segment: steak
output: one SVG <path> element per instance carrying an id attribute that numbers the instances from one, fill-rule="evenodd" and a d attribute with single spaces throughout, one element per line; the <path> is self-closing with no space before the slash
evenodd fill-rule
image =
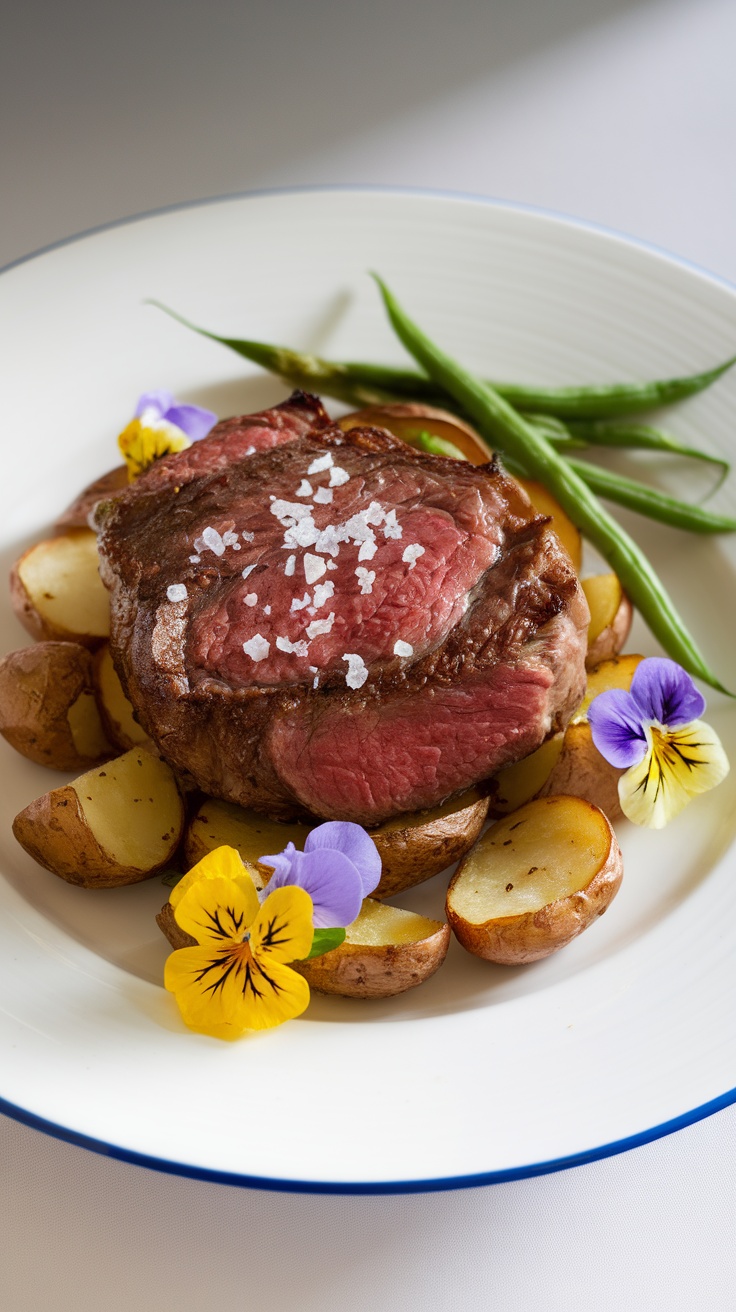
<path id="1" fill-rule="evenodd" d="M 260 415 L 223 421 L 204 440 L 159 461 L 136 483 L 97 510 L 102 576 L 112 595 L 112 655 L 139 720 L 173 767 L 188 772 L 205 792 L 285 819 L 308 815 L 374 824 L 392 816 L 433 806 L 533 751 L 549 734 L 564 725 L 583 694 L 588 611 L 574 571 L 554 532 L 496 460 L 480 467 L 415 451 L 383 430 L 360 428 L 341 433 L 314 398 L 295 393 L 288 402 Z"/>

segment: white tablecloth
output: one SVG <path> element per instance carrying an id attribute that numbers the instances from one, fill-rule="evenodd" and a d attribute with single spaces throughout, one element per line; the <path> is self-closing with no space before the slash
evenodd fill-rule
<path id="1" fill-rule="evenodd" d="M 4 129 L 0 265 L 81 229 L 174 202 L 272 185 L 354 182 L 446 188 L 522 201 L 581 216 L 652 242 L 736 281 L 734 126 L 736 119 L 736 8 L 727 0 L 664 0 L 646 5 L 614 0 L 407 0 L 311 0 L 210 0 L 131 0 L 123 7 L 85 0 L 28 2 L 5 17 L 0 53 L 0 99 Z M 355 1311 L 465 1308 L 686 1310 L 735 1308 L 736 1110 L 729 1108 L 660 1142 L 561 1174 L 480 1189 L 423 1196 L 352 1198 L 259 1193 L 171 1177 L 99 1157 L 0 1117 L 0 1305 L 9 1312 L 191 1309 L 227 1305 L 271 1312 L 297 1302 L 303 1312 L 348 1305 Z"/>

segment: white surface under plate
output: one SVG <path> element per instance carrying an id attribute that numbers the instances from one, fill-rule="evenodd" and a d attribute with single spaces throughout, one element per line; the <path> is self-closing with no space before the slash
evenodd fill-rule
<path id="1" fill-rule="evenodd" d="M 531 1174 L 600 1156 L 666 1132 L 736 1099 L 736 853 L 736 773 L 660 835 L 619 827 L 627 868 L 621 892 L 606 916 L 562 953 L 530 967 L 509 970 L 475 960 L 454 944 L 444 968 L 421 988 L 395 1000 L 367 1003 L 315 997 L 304 1019 L 231 1045 L 187 1032 L 160 981 L 167 948 L 152 918 L 168 894 L 157 879 L 129 889 L 91 892 L 71 887 L 36 866 L 16 845 L 9 829 L 15 812 L 64 777 L 31 765 L 0 743 L 3 784 L 0 835 L 0 1109 L 76 1142 L 171 1171 L 286 1189 L 365 1191 L 438 1188 Z M 736 344 L 736 292 L 710 276 L 625 240 L 563 219 L 472 199 L 413 194 L 322 190 L 245 197 L 160 214 L 94 233 L 8 270 L 0 283 L 4 448 L 2 551 L 6 565 L 37 536 L 84 482 L 116 462 L 114 441 L 142 390 L 163 386 L 226 415 L 281 400 L 284 389 L 215 344 L 194 336 L 143 302 L 153 296 L 218 332 L 280 342 L 340 358 L 402 360 L 365 270 L 379 269 L 420 324 L 470 366 L 499 378 L 557 384 L 681 374 L 722 361 Z M 702 539 L 630 519 L 726 685 L 736 688 L 734 552 L 729 540 Z M 726 377 L 710 391 L 675 409 L 667 422 L 675 432 L 714 451 L 731 452 L 736 378 Z M 732 704 L 712 693 L 707 713 L 734 757 L 736 718 Z M 699 467 L 668 461 L 667 485 L 705 493 L 710 479 Z M 440 877 L 402 897 L 403 905 L 440 914 L 444 890 Z M 2 598 L 2 639 L 6 650 L 28 642 Z M 732 481 L 712 504 L 736 510 Z M 628 649 L 656 650 L 642 627 Z"/>

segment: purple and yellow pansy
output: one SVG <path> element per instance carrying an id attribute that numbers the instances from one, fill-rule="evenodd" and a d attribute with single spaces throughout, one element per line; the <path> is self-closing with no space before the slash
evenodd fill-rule
<path id="1" fill-rule="evenodd" d="M 219 1038 L 236 1039 L 246 1031 L 272 1028 L 303 1013 L 311 997 L 307 981 L 288 964 L 332 949 L 345 938 L 345 928 L 359 913 L 363 898 L 374 889 L 380 877 L 381 861 L 372 839 L 359 825 L 331 821 L 311 831 L 303 854 L 290 843 L 282 853 L 262 859 L 275 870 L 266 888 L 259 893 L 253 873 L 234 848 L 223 846 L 209 853 L 172 888 L 170 900 L 178 926 L 196 940 L 197 945 L 176 950 L 166 961 L 164 986 L 175 995 L 183 1020 L 190 1028 Z"/>
<path id="2" fill-rule="evenodd" d="M 663 658 L 647 658 L 637 666 L 629 691 L 609 690 L 596 697 L 587 710 L 595 747 L 609 763 L 624 771 L 617 784 L 623 813 L 636 824 L 656 829 L 664 827 L 696 796 L 718 785 L 728 775 L 729 763 L 716 732 L 700 719 L 706 702 L 688 674 L 674 661 Z"/>
<path id="3" fill-rule="evenodd" d="M 196 405 L 178 403 L 168 390 L 160 389 L 143 394 L 138 400 L 134 417 L 118 437 L 119 448 L 126 462 L 130 482 L 134 481 L 158 458 L 181 451 L 207 435 L 218 420 L 215 414 Z"/>

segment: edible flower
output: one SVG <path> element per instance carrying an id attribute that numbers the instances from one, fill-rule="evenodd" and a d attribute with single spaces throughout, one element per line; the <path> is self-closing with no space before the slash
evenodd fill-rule
<path id="1" fill-rule="evenodd" d="M 727 776 L 730 765 L 716 733 L 699 718 L 705 709 L 705 700 L 686 671 L 671 659 L 647 658 L 638 665 L 629 690 L 607 690 L 595 698 L 587 710 L 595 747 L 609 763 L 625 771 L 617 784 L 622 812 L 635 823 L 655 829 L 662 828 L 696 796 L 718 785 Z"/>
<path id="2" fill-rule="evenodd" d="M 287 964 L 309 956 L 313 938 L 312 903 L 307 891 L 295 886 L 277 888 L 260 903 L 254 880 L 235 849 L 222 847 L 204 857 L 172 890 L 170 900 L 178 926 L 196 940 L 197 945 L 175 950 L 166 962 L 164 984 L 174 994 L 185 1024 L 194 1030 L 220 1038 L 237 1039 L 247 1030 L 269 1029 L 303 1013 L 311 997 L 307 981 Z"/>
<path id="3" fill-rule="evenodd" d="M 170 391 L 159 389 L 142 395 L 139 399 L 133 419 L 118 437 L 118 444 L 128 467 L 129 481 L 133 481 L 162 456 L 178 452 L 206 436 L 217 421 L 216 414 L 197 406 L 177 403 Z"/>
<path id="4" fill-rule="evenodd" d="M 349 926 L 360 912 L 363 899 L 375 889 L 381 877 L 381 859 L 375 844 L 366 831 L 359 825 L 351 822 L 333 821 L 318 826 L 309 833 L 302 853 L 290 842 L 280 854 L 260 857 L 261 864 L 273 867 L 274 872 L 267 885 L 268 896 L 276 889 L 296 886 L 306 891 L 312 900 L 315 929 Z"/>

